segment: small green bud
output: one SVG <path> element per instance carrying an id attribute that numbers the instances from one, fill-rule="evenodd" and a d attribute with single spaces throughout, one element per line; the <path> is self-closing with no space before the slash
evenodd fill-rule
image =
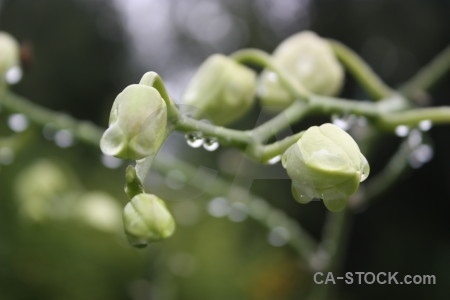
<path id="1" fill-rule="evenodd" d="M 169 237 L 175 232 L 175 222 L 171 214 L 167 208 L 163 200 L 152 194 L 141 193 L 133 197 L 129 203 L 125 206 L 123 215 L 125 231 L 131 244 L 136 247 L 145 247 L 150 242 L 158 241 Z"/>
<path id="2" fill-rule="evenodd" d="M 292 191 L 295 199 L 301 203 L 307 203 L 314 198 L 318 198 L 323 199 L 325 206 L 332 211 L 337 211 L 344 208 L 349 197 L 357 191 L 360 183 L 367 178 L 370 170 L 367 160 L 360 151 L 359 147 L 350 135 L 338 127 L 332 124 L 324 124 L 319 127 L 317 126 L 310 127 L 297 142 L 290 147 L 283 155 L 282 159 L 283 165 L 286 169 L 289 176 L 292 180 Z"/>
<path id="3" fill-rule="evenodd" d="M 11 68 L 15 66 L 19 65 L 19 45 L 17 41 L 9 34 L 5 32 L 0 32 L 0 74 L 3 74 Z"/>
<path id="4" fill-rule="evenodd" d="M 131 85 L 124 89 L 124 91 L 118 95 L 114 102 L 110 116 L 109 128 L 105 131 L 101 139 L 100 144 L 103 153 L 124 159 L 137 160 L 156 154 L 164 140 L 167 123 L 167 110 L 166 105 L 160 94 L 155 88 L 140 84 L 138 85 Z"/>
<path id="5" fill-rule="evenodd" d="M 296 34 L 283 41 L 276 49 L 273 54 L 273 61 L 284 70 L 287 75 L 311 92 L 322 95 L 334 95 L 338 93 L 342 85 L 344 76 L 343 69 L 333 53 L 327 42 L 313 32 L 305 31 Z M 275 73 L 266 70 L 261 73 L 258 83 L 257 93 L 265 107 L 276 110 L 282 109 L 292 103 L 294 99 L 285 89 Z"/>
<path id="6" fill-rule="evenodd" d="M 256 85 L 256 73 L 252 70 L 223 55 L 217 54 L 209 57 L 201 66 L 189 84 L 183 96 L 183 103 L 196 110 L 192 112 L 197 119 L 204 118 L 210 119 L 215 125 L 226 125 L 233 122 L 238 119 L 248 111 L 254 102 L 254 93 Z"/>

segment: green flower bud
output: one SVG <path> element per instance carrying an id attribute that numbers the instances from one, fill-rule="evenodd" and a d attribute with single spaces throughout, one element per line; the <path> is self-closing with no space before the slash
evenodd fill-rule
<path id="1" fill-rule="evenodd" d="M 9 34 L 4 32 L 0 32 L 0 74 L 3 74 L 11 68 L 15 66 L 19 65 L 19 45 L 17 41 Z"/>
<path id="2" fill-rule="evenodd" d="M 367 160 L 360 151 L 359 147 L 349 134 L 333 124 L 324 124 L 319 127 L 315 126 L 309 128 L 298 141 L 289 148 L 283 155 L 282 162 L 289 176 L 292 180 L 292 191 L 295 199 L 301 203 L 307 203 L 314 198 L 318 198 L 323 199 L 325 206 L 332 211 L 337 211 L 345 207 L 348 198 L 357 191 L 360 183 L 367 178 L 370 170 Z"/>
<path id="3" fill-rule="evenodd" d="M 167 121 L 167 110 L 166 105 L 160 94 L 155 88 L 140 84 L 138 85 L 131 85 L 126 88 L 117 97 L 114 102 L 110 116 L 109 128 L 105 131 L 101 139 L 100 145 L 102 150 L 105 154 L 112 155 L 123 159 L 138 160 L 150 156 L 155 155 L 161 146 L 164 140 Z"/>
<path id="4" fill-rule="evenodd" d="M 215 125 L 226 125 L 233 122 L 238 119 L 248 111 L 254 102 L 254 93 L 256 85 L 256 73 L 252 70 L 223 55 L 217 54 L 209 57 L 201 66 L 189 84 L 183 96 L 183 102 L 185 105 L 192 106 L 195 111 L 193 111 L 194 117 L 210 119 Z"/>
<path id="5" fill-rule="evenodd" d="M 309 31 L 306 31 L 296 34 L 283 41 L 276 49 L 273 54 L 273 61 L 285 71 L 295 81 L 311 92 L 322 95 L 334 95 L 339 92 L 343 82 L 344 74 L 343 70 L 332 51 L 327 42 L 314 33 Z M 294 98 L 285 89 L 275 73 L 265 70 L 262 73 L 259 79 L 257 93 L 265 107 L 279 110 L 287 106 L 293 102 Z"/>
<path id="6" fill-rule="evenodd" d="M 175 232 L 175 222 L 171 214 L 167 208 L 163 200 L 154 195 L 142 193 L 133 197 L 129 203 L 125 206 L 123 216 L 125 228 L 125 231 L 131 244 L 137 247 L 145 247 L 150 242 L 158 241 L 169 237 Z"/>

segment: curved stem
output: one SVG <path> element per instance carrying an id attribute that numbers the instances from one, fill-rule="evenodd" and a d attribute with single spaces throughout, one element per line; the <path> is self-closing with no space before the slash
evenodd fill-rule
<path id="1" fill-rule="evenodd" d="M 145 73 L 141 79 L 139 84 L 146 85 L 152 87 L 153 87 L 158 91 L 165 102 L 167 107 L 168 113 L 168 117 L 171 119 L 177 119 L 179 114 L 178 110 L 175 104 L 170 97 L 167 92 L 164 84 L 161 78 L 156 72 L 151 71 L 146 73 Z"/>
<path id="2" fill-rule="evenodd" d="M 381 100 L 390 96 L 394 91 L 382 81 L 371 68 L 371 67 L 364 62 L 355 52 L 343 44 L 339 42 L 332 40 L 328 40 L 328 42 L 335 54 L 339 59 L 348 69 L 362 86 L 364 87 L 367 92 L 377 100 Z"/>
<path id="3" fill-rule="evenodd" d="M 450 44 L 436 57 L 428 64 L 421 69 L 416 75 L 409 80 L 400 88 L 400 92 L 404 94 L 409 97 L 416 97 L 418 93 L 420 93 L 429 89 L 450 70 Z"/>
<path id="4" fill-rule="evenodd" d="M 289 107 L 268 121 L 251 130 L 251 132 L 255 140 L 260 142 L 264 142 L 281 131 L 285 129 L 290 125 L 298 121 L 308 113 L 309 108 L 308 104 L 301 101 L 294 101 Z"/>
<path id="5" fill-rule="evenodd" d="M 252 63 L 267 69 L 277 74 L 280 81 L 285 87 L 296 99 L 307 100 L 309 93 L 306 89 L 297 82 L 293 81 L 289 75 L 281 68 L 275 64 L 272 60 L 270 55 L 262 50 L 256 49 L 242 49 L 244 50 L 239 50 L 231 54 L 230 57 L 240 63 Z"/>
<path id="6" fill-rule="evenodd" d="M 360 192 L 363 197 L 358 197 L 359 201 L 352 202 L 352 208 L 357 211 L 361 208 L 365 207 L 385 193 L 402 179 L 403 181 L 405 173 L 410 169 L 408 160 L 411 150 L 407 143 L 408 142 L 403 142 L 395 154 L 391 156 L 388 162 L 385 166 L 382 171 L 368 181 L 362 188 Z"/>

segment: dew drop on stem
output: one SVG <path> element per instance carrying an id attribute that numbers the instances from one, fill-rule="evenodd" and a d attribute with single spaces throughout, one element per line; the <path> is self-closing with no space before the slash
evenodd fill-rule
<path id="1" fill-rule="evenodd" d="M 26 130 L 28 128 L 29 124 L 28 118 L 25 115 L 21 114 L 13 114 L 9 116 L 8 121 L 8 126 L 12 131 L 17 132 L 22 132 Z"/>
<path id="2" fill-rule="evenodd" d="M 405 125 L 400 125 L 395 128 L 395 134 L 400 137 L 406 137 L 408 135 L 409 131 L 409 127 Z"/>
<path id="3" fill-rule="evenodd" d="M 220 145 L 217 139 L 218 138 L 212 137 L 208 137 L 204 139 L 203 148 L 208 151 L 214 151 L 218 149 Z"/>
<path id="4" fill-rule="evenodd" d="M 202 133 L 200 132 L 188 132 L 190 133 L 186 133 L 185 137 L 188 145 L 193 148 L 197 148 L 201 147 L 204 143 L 204 139 Z"/>
<path id="5" fill-rule="evenodd" d="M 429 131 L 432 127 L 433 126 L 432 121 L 427 119 L 428 120 L 421 120 L 423 121 L 419 122 L 418 127 L 421 131 Z"/>

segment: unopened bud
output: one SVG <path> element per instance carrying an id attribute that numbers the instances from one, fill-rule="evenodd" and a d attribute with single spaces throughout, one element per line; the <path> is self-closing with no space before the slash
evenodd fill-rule
<path id="1" fill-rule="evenodd" d="M 103 134 L 100 144 L 103 153 L 124 159 L 137 160 L 156 154 L 164 140 L 167 123 L 167 110 L 166 105 L 160 94 L 155 88 L 140 84 L 138 85 L 131 85 L 125 88 L 123 92 L 119 94 L 115 100 L 111 111 L 109 128 Z"/>
<path id="2" fill-rule="evenodd" d="M 129 203 L 125 206 L 123 215 L 125 231 L 131 244 L 137 247 L 144 247 L 148 245 L 148 243 L 161 240 L 169 237 L 175 232 L 175 222 L 164 201 L 152 194 L 141 193 L 133 197 Z"/>
<path id="3" fill-rule="evenodd" d="M 273 54 L 273 61 L 288 75 L 295 81 L 311 92 L 322 95 L 334 95 L 338 93 L 343 83 L 344 73 L 340 64 L 336 58 L 327 42 L 313 32 L 305 31 L 296 34 L 283 41 L 276 49 Z M 293 102 L 294 98 L 286 90 L 275 73 L 266 70 L 261 73 L 258 84 L 258 93 L 263 105 L 268 108 L 281 109 Z"/>
<path id="4" fill-rule="evenodd" d="M 336 211 L 340 210 L 345 207 L 348 198 L 357 191 L 360 183 L 367 178 L 370 170 L 367 160 L 360 151 L 359 147 L 350 135 L 338 127 L 332 124 L 324 124 L 319 127 L 317 126 L 310 127 L 297 142 L 290 147 L 283 155 L 283 164 L 292 180 L 292 191 L 296 200 L 302 203 L 306 203 L 315 198 L 323 199 L 325 205 L 329 210 Z"/>
<path id="5" fill-rule="evenodd" d="M 217 125 L 226 125 L 233 122 L 238 119 L 248 111 L 254 102 L 254 95 L 256 83 L 256 75 L 254 71 L 246 67 L 223 55 L 217 54 L 208 58 L 201 66 L 189 84 L 183 96 L 183 104 L 190 106 L 194 109 L 192 114 L 199 119 L 205 118 L 210 120 Z"/>

